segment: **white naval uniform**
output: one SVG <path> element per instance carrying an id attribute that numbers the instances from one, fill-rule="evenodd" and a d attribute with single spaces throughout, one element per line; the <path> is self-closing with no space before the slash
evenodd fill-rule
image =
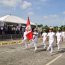
<path id="1" fill-rule="evenodd" d="M 34 32 L 33 35 L 33 42 L 35 49 L 36 50 L 37 50 L 37 46 L 38 40 L 38 32 Z"/>
<path id="2" fill-rule="evenodd" d="M 26 49 L 27 47 L 28 46 L 26 42 L 27 38 L 26 36 L 27 34 L 26 30 L 23 35 L 23 41 L 22 41 L 24 44 Z"/>
<path id="3" fill-rule="evenodd" d="M 53 45 L 55 37 L 55 33 L 53 32 L 49 32 L 47 36 L 49 37 L 49 45 L 47 49 L 47 50 L 51 50 L 50 53 L 54 52 L 53 51 Z"/>
<path id="4" fill-rule="evenodd" d="M 65 37 L 65 31 L 62 31 L 62 35 L 63 41 L 64 43 Z"/>
<path id="5" fill-rule="evenodd" d="M 46 45 L 47 33 L 45 32 L 42 33 L 43 40 L 42 45 L 44 45 L 44 48 L 46 48 Z"/>
<path id="6" fill-rule="evenodd" d="M 60 45 L 62 42 L 62 33 L 61 32 L 57 32 L 56 34 L 57 40 L 58 51 L 60 49 Z"/>

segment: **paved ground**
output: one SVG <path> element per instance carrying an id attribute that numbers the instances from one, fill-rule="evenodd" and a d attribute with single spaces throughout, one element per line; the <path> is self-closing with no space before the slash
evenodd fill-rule
<path id="1" fill-rule="evenodd" d="M 0 47 L 0 65 L 65 65 L 65 45 L 63 42 L 62 47 L 63 49 L 61 51 L 57 51 L 57 47 L 55 47 L 54 52 L 56 53 L 51 54 L 47 51 L 43 49 L 43 48 L 39 46 L 38 50 L 35 52 L 34 53 L 34 48 L 26 49 L 28 50 L 24 49 L 23 48 L 20 44 L 13 45 L 1 46 Z"/>

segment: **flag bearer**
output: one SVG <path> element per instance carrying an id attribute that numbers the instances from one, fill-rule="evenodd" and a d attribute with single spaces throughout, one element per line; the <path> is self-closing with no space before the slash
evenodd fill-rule
<path id="1" fill-rule="evenodd" d="M 30 40 L 33 38 L 33 33 L 31 28 L 30 21 L 29 17 L 28 17 L 25 30 L 23 37 L 24 37 L 23 40 L 24 45 L 25 43 L 25 48 L 28 48 L 28 42 Z M 27 41 L 27 40 L 28 40 L 28 41 Z"/>
<path id="2" fill-rule="evenodd" d="M 55 37 L 55 33 L 53 32 L 53 28 L 51 26 L 49 30 L 47 37 L 48 36 L 49 41 L 49 45 L 47 49 L 49 52 L 49 49 L 51 54 L 53 51 L 53 46 Z"/>

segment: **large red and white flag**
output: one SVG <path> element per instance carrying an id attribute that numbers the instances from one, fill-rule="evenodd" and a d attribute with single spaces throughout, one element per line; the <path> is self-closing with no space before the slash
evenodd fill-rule
<path id="1" fill-rule="evenodd" d="M 26 29 L 27 35 L 26 36 L 28 40 L 31 40 L 33 37 L 33 33 L 31 28 L 30 21 L 29 17 L 28 17 L 26 25 Z"/>

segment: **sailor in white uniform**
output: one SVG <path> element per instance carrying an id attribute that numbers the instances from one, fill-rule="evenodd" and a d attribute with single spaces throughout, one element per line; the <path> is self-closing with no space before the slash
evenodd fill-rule
<path id="1" fill-rule="evenodd" d="M 49 49 L 51 54 L 53 51 L 53 46 L 55 37 L 55 33 L 53 32 L 53 28 L 51 27 L 49 31 L 47 36 L 48 36 L 49 41 L 49 45 L 47 49 L 49 52 Z"/>
<path id="2" fill-rule="evenodd" d="M 23 39 L 22 42 L 25 46 L 26 49 L 28 47 L 27 40 L 26 34 L 27 36 L 27 31 L 25 31 L 23 35 Z"/>
<path id="3" fill-rule="evenodd" d="M 57 42 L 58 50 L 62 49 L 61 48 L 62 38 L 62 34 L 60 30 L 60 28 L 58 28 L 58 30 L 56 34 L 57 40 Z"/>
<path id="4" fill-rule="evenodd" d="M 33 43 L 35 48 L 34 51 L 38 50 L 37 49 L 38 37 L 38 31 L 35 27 L 33 34 Z"/>
<path id="5" fill-rule="evenodd" d="M 65 30 L 63 28 L 62 31 L 62 41 L 65 42 L 64 39 L 65 41 Z"/>
<path id="6" fill-rule="evenodd" d="M 42 34 L 43 41 L 42 44 L 44 47 L 45 50 L 46 46 L 47 35 L 45 28 Z"/>

